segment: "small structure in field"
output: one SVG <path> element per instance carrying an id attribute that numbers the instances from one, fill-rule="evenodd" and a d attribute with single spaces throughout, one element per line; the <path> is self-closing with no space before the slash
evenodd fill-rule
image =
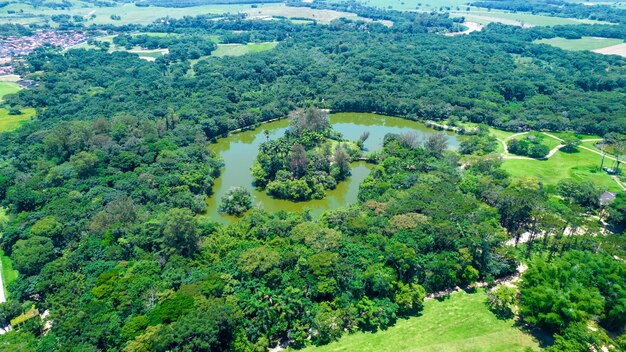
<path id="1" fill-rule="evenodd" d="M 616 194 L 611 192 L 604 192 L 600 197 L 600 206 L 604 207 L 610 205 L 616 198 Z"/>

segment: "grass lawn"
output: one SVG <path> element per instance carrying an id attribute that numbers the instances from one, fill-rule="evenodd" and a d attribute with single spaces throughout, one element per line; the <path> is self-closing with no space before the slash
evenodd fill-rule
<path id="1" fill-rule="evenodd" d="M 624 41 L 620 39 L 605 38 L 593 37 L 583 37 L 579 39 L 568 39 L 557 37 L 558 38 L 544 39 L 534 41 L 534 43 L 543 44 L 548 44 L 566 50 L 576 51 L 587 50 L 593 50 L 607 47 L 619 44 L 624 43 Z"/>
<path id="2" fill-rule="evenodd" d="M 534 176 L 540 179 L 547 186 L 556 185 L 561 179 L 571 178 L 578 181 L 585 180 L 590 180 L 599 186 L 605 187 L 610 191 L 618 191 L 622 189 L 603 171 L 598 171 L 601 160 L 601 156 L 586 150 L 578 148 L 578 152 L 572 153 L 568 153 L 561 151 L 557 151 L 552 157 L 547 160 L 527 160 L 505 159 L 502 167 L 506 170 L 514 177 Z M 611 160 L 605 160 L 605 166 L 611 166 Z"/>
<path id="3" fill-rule="evenodd" d="M 13 82 L 0 82 L 0 101 L 6 95 L 10 94 L 14 94 L 21 90 L 21 87 L 17 84 Z"/>
<path id="4" fill-rule="evenodd" d="M 10 293 L 7 289 L 8 285 L 13 282 L 18 278 L 19 272 L 12 267 L 12 262 L 9 257 L 4 255 L 4 251 L 0 250 L 0 258 L 2 267 L 1 268 L 1 273 L 4 287 L 3 288 L 5 293 L 5 297 L 9 297 Z"/>
<path id="5" fill-rule="evenodd" d="M 489 127 L 489 133 L 497 138 L 502 140 L 506 140 L 507 139 L 513 135 L 518 134 L 518 132 L 511 132 L 497 129 Z"/>
<path id="6" fill-rule="evenodd" d="M 435 352 L 458 351 L 518 351 L 539 350 L 539 343 L 530 335 L 523 332 L 514 326 L 514 320 L 500 320 L 485 306 L 486 294 L 482 290 L 474 294 L 467 294 L 462 292 L 453 294 L 445 301 L 430 300 L 426 301 L 422 316 L 398 320 L 396 325 L 386 330 L 373 333 L 366 333 L 360 332 L 345 336 L 338 341 L 322 347 L 312 347 L 302 350 L 307 352 L 354 351 L 364 352 L 397 351 L 431 351 Z"/>
<path id="7" fill-rule="evenodd" d="M 245 45 L 239 44 L 218 44 L 218 48 L 212 53 L 212 56 L 220 57 L 229 56 L 239 56 L 251 53 L 254 53 L 271 50 L 279 43 L 277 42 L 267 42 L 263 43 L 249 43 Z"/>
<path id="8" fill-rule="evenodd" d="M 8 110 L 4 108 L 0 108 L 0 132 L 6 132 L 11 131 L 16 129 L 25 121 L 29 119 L 35 115 L 36 111 L 32 108 L 22 108 L 22 115 L 9 115 Z"/>

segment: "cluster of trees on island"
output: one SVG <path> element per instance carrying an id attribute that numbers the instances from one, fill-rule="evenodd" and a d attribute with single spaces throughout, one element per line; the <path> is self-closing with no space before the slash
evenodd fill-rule
<path id="1" fill-rule="evenodd" d="M 295 348 L 334 341 L 348 331 L 373 331 L 391 326 L 400 317 L 419 314 L 425 294 L 513 274 L 522 256 L 530 259 L 530 267 L 522 279 L 520 307 L 522 321 L 556 335 L 555 351 L 579 350 L 591 340 L 623 345 L 625 338 L 611 340 L 601 332 L 579 328 L 591 319 L 617 335 L 624 329 L 626 291 L 623 286 L 625 243 L 623 235 L 601 235 L 597 223 L 580 214 L 600 210 L 597 186 L 567 181 L 552 189 L 532 178 L 512 179 L 500 166 L 502 161 L 492 154 L 498 144 L 483 125 L 461 145 L 462 155 L 448 149 L 440 134 L 421 143 L 406 135 L 388 135 L 369 175 L 359 189 L 359 202 L 313 219 L 309 213 L 268 213 L 256 208 L 231 226 L 221 226 L 202 215 L 221 161 L 210 153 L 211 141 L 235 129 L 286 116 L 295 111 L 291 132 L 262 146 L 255 172 L 258 185 L 304 183 L 312 192 L 275 191 L 289 199 L 324 195 L 307 182 L 322 179 L 330 186 L 348 176 L 350 152 L 319 110 L 298 110 L 310 105 L 340 111 L 377 111 L 411 118 L 456 119 L 512 129 L 565 129 L 603 134 L 611 130 L 625 133 L 624 59 L 587 53 L 572 54 L 530 42 L 537 32 L 496 25 L 479 34 L 454 39 L 428 33 L 453 22 L 439 15 L 411 14 L 406 18 L 391 12 L 399 26 L 337 21 L 327 26 L 298 26 L 285 21 L 215 21 L 207 17 L 189 18 L 148 26 L 145 31 L 171 31 L 183 36 L 247 29 L 253 38 L 274 37 L 280 31 L 282 43 L 274 50 L 256 55 L 201 60 L 192 67 L 188 58 L 148 63 L 131 54 L 78 49 L 62 53 L 46 48 L 28 57 L 21 72 L 38 80 L 40 86 L 5 98 L 10 107 L 36 107 L 38 118 L 0 139 L 0 201 L 9 214 L 0 244 L 21 275 L 10 287 L 9 302 L 0 305 L 0 318 L 6 323 L 30 306 L 49 311 L 52 324 L 44 335 L 40 319 L 31 319 L 17 331 L 0 336 L 5 346 L 34 350 L 215 351 L 263 351 L 283 340 Z M 234 189 L 225 196 L 219 211 L 238 216 L 254 203 L 243 189 Z M 625 224 L 626 202 L 622 194 L 608 210 L 612 224 Z M 580 31 L 614 30 L 602 25 Z M 542 30 L 551 35 L 565 29 Z"/>
<path id="2" fill-rule="evenodd" d="M 350 175 L 350 162 L 361 155 L 360 150 L 354 143 L 350 144 L 343 141 L 341 135 L 332 130 L 327 112 L 311 108 L 306 110 L 299 110 L 291 114 L 291 124 L 284 136 L 276 140 L 268 140 L 260 146 L 257 159 L 252 169 L 255 185 L 260 188 L 266 190 L 268 194 L 279 199 L 287 199 L 297 201 L 325 198 L 325 190 L 331 190 Z"/>

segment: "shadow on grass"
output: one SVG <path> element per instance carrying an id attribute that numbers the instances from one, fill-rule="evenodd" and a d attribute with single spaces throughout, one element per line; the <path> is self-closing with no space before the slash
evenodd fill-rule
<path id="1" fill-rule="evenodd" d="M 564 147 L 559 150 L 562 152 L 568 154 L 576 154 L 580 153 L 580 150 L 578 148 L 574 147 L 570 148 L 566 147 Z"/>
<path id="2" fill-rule="evenodd" d="M 551 346 L 555 343 L 554 337 L 550 333 L 545 331 L 538 328 L 531 327 L 526 324 L 518 318 L 516 322 L 515 321 L 515 326 L 524 332 L 531 335 L 538 341 L 541 348 L 543 349 Z"/>

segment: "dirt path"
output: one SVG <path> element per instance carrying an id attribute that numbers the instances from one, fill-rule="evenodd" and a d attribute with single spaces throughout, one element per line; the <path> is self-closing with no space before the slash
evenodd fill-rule
<path id="1" fill-rule="evenodd" d="M 483 26 L 478 23 L 474 22 L 463 22 L 462 24 L 469 29 L 466 30 L 461 32 L 458 32 L 446 33 L 445 36 L 452 36 L 465 35 L 469 34 L 473 32 L 480 31 L 483 29 Z"/>
<path id="2" fill-rule="evenodd" d="M 0 260 L 0 303 L 2 303 L 6 302 L 5 292 L 4 289 L 4 285 L 2 276 L 1 271 L 2 273 L 2 264 Z"/>
<path id="3" fill-rule="evenodd" d="M 621 43 L 623 44 L 620 44 L 603 48 L 592 50 L 593 52 L 602 54 L 607 55 L 618 55 L 624 57 L 626 57 L 626 43 Z"/>

